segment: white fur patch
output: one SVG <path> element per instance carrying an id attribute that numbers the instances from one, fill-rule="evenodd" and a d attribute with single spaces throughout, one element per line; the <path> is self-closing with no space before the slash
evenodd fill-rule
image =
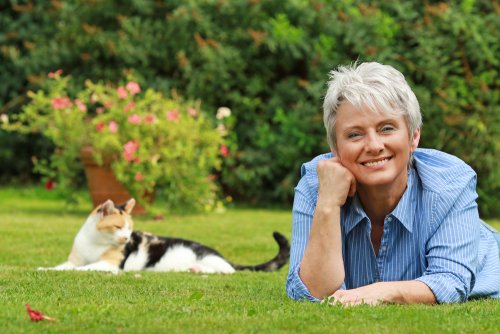
<path id="1" fill-rule="evenodd" d="M 213 273 L 216 273 L 231 274 L 235 272 L 235 270 L 227 261 L 220 257 L 215 255 L 208 255 L 203 258 L 199 262 L 202 266 L 207 267 L 213 269 Z M 201 272 L 209 272 L 201 270 L 203 271 Z"/>
<path id="2" fill-rule="evenodd" d="M 158 263 L 152 268 L 149 270 L 156 271 L 168 271 L 181 272 L 190 271 L 197 263 L 196 259 L 196 255 L 191 249 L 181 245 L 173 247 L 166 252 Z"/>
<path id="3" fill-rule="evenodd" d="M 124 265 L 123 271 L 138 271 L 143 270 L 148 260 L 148 255 L 147 250 L 146 252 L 142 243 L 139 247 L 138 251 L 133 253 L 129 255 Z"/>
<path id="4" fill-rule="evenodd" d="M 186 272 L 209 273 L 224 273 L 229 274 L 235 272 L 234 268 L 226 261 L 220 257 L 215 255 L 208 255 L 199 260 L 193 250 L 188 247 L 181 245 L 177 245 L 168 250 L 154 267 L 145 269 L 149 271 L 162 272 Z M 145 265 L 148 260 L 147 250 L 141 244 L 139 250 L 129 256 L 124 266 L 124 271 L 130 271 L 143 270 Z"/>

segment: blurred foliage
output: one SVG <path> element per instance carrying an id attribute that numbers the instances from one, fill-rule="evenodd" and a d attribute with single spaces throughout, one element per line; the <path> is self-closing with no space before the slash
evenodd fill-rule
<path id="1" fill-rule="evenodd" d="M 500 6 L 495 0 L 434 1 L 274 0 L 172 0 L 168 1 L 134 0 L 125 5 L 118 0 L 30 1 L 11 1 L 0 5 L 0 104 L 2 113 L 14 113 L 24 103 L 26 90 L 42 85 L 48 72 L 60 68 L 82 82 L 86 79 L 118 81 L 132 69 L 140 84 L 166 92 L 174 90 L 188 98 L 201 99 L 205 110 L 226 106 L 231 108 L 236 119 L 229 156 L 225 161 L 220 177 L 225 190 L 237 199 L 257 203 L 289 203 L 301 164 L 317 154 L 328 150 L 321 119 L 321 107 L 328 71 L 340 64 L 373 60 L 393 65 L 403 72 L 419 98 L 424 118 L 422 147 L 434 147 L 461 157 L 477 171 L 480 209 L 483 215 L 499 216 L 498 195 L 500 188 L 500 172 L 497 166 L 500 156 L 499 50 Z"/>
<path id="2" fill-rule="evenodd" d="M 79 185 L 79 175 L 89 166 L 104 165 L 112 170 L 117 179 L 141 205 L 149 209 L 149 200 L 157 199 L 152 193 L 162 193 L 163 206 L 172 212 L 180 208 L 191 211 L 212 210 L 222 206 L 222 201 L 218 201 L 218 188 L 211 173 L 220 168 L 220 160 L 226 153 L 227 148 L 224 144 L 224 136 L 230 129 L 231 111 L 227 108 L 221 110 L 216 117 L 218 121 L 217 127 L 211 118 L 197 107 L 197 102 L 170 98 L 149 88 L 142 90 L 135 80 L 118 87 L 100 82 L 94 83 L 88 80 L 73 97 L 69 92 L 71 77 L 62 77 L 58 71 L 50 73 L 44 89 L 28 93 L 30 102 L 24 106 L 21 112 L 9 118 L 9 124 L 2 124 L 1 128 L 18 133 L 39 133 L 52 141 L 54 149 L 49 159 L 34 158 L 34 169 L 44 177 L 49 188 L 56 184 L 56 189 L 71 202 L 77 200 L 75 193 Z"/>

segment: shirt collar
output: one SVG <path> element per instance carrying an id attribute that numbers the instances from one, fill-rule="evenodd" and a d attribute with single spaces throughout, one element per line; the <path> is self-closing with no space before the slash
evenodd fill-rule
<path id="1" fill-rule="evenodd" d="M 358 198 L 357 194 L 352 198 L 350 198 L 344 207 L 342 211 L 344 215 L 343 219 L 344 223 L 345 233 L 346 234 L 350 233 L 352 229 L 358 225 L 362 221 L 368 218 L 361 205 L 359 198 Z"/>
<path id="2" fill-rule="evenodd" d="M 408 178 L 407 187 L 402 197 L 396 207 L 389 216 L 397 219 L 409 232 L 413 232 L 413 225 L 414 215 L 416 208 L 416 173 L 414 168 L 411 168 L 408 174 Z"/>
<path id="3" fill-rule="evenodd" d="M 388 216 L 394 218 L 402 224 L 409 232 L 413 232 L 413 223 L 416 201 L 416 178 L 415 171 L 412 167 L 408 173 L 408 180 L 406 189 L 402 197 L 396 207 Z M 364 211 L 357 195 L 350 199 L 349 199 L 344 208 L 343 213 L 343 217 L 345 232 L 347 234 L 362 221 L 368 218 Z"/>

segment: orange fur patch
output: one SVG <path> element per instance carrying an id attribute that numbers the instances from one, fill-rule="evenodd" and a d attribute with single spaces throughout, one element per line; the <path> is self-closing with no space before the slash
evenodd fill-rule
<path id="1" fill-rule="evenodd" d="M 111 233 L 117 230 L 118 229 L 122 229 L 125 224 L 126 220 L 125 219 L 126 215 L 124 214 L 122 215 L 118 214 L 114 214 L 105 217 L 99 221 L 96 225 L 97 230 L 101 232 L 104 232 Z"/>
<path id="2" fill-rule="evenodd" d="M 101 260 L 116 266 L 119 266 L 124 257 L 123 253 L 122 252 L 123 247 L 121 246 L 115 246 L 110 248 L 105 252 L 101 255 Z"/>

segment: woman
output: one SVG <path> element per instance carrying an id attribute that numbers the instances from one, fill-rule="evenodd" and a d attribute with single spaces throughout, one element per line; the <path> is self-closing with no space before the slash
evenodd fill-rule
<path id="1" fill-rule="evenodd" d="M 421 117 L 418 101 L 401 73 L 392 67 L 376 63 L 363 63 L 332 70 L 324 105 L 324 120 L 328 140 L 332 153 L 322 155 L 303 165 L 301 171 L 302 177 L 295 191 L 290 269 L 287 281 L 287 291 L 290 298 L 319 301 L 327 297 L 329 301 L 346 305 L 390 303 L 444 303 L 464 301 L 475 296 L 500 297 L 500 264 L 498 247 L 492 232 L 480 222 L 476 201 L 476 173 L 459 158 L 435 150 L 417 149 L 420 137 Z"/>

